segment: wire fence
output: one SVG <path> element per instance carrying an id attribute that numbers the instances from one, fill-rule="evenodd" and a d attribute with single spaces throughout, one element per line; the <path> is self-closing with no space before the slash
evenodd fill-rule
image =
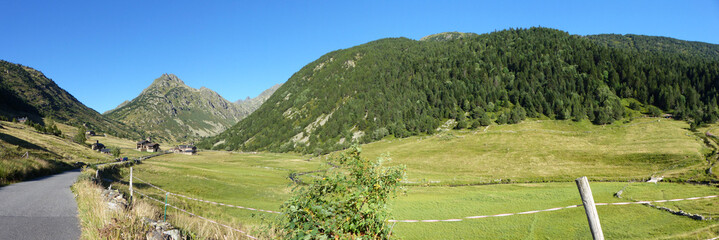
<path id="1" fill-rule="evenodd" d="M 171 207 L 179 211 L 183 212 L 187 214 L 204 220 L 221 226 L 225 227 L 229 229 L 240 233 L 251 239 L 259 239 L 247 233 L 247 232 L 237 229 L 225 224 L 216 221 L 199 215 L 193 213 L 162 201 L 145 194 L 136 190 L 133 192 L 137 193 L 142 196 L 152 200 L 160 203 L 166 206 Z"/>
<path id="2" fill-rule="evenodd" d="M 517 215 L 523 215 L 562 210 L 571 208 L 584 207 L 580 204 L 578 205 L 571 205 L 563 207 L 559 207 L 537 210 L 513 213 L 506 213 L 490 215 L 482 215 L 448 219 L 436 219 L 414 220 L 407 219 L 403 220 L 390 219 L 388 222 L 395 223 L 422 223 L 445 222 L 458 222 L 473 219 L 478 219 L 498 217 L 503 217 Z M 133 176 L 132 178 L 138 180 L 143 183 L 164 193 L 200 202 L 221 206 L 248 210 L 262 212 L 277 214 L 280 214 L 280 212 L 247 207 L 217 202 L 191 197 L 181 194 L 171 192 L 161 188 L 149 182 Z M 693 200 L 717 198 L 719 195 L 710 195 L 710 196 L 682 198 L 661 200 L 626 202 L 604 203 L 597 203 L 594 205 L 603 206 L 619 206 L 637 204 L 643 204 L 648 205 L 652 203 L 658 203 L 684 201 Z M 193 213 L 181 208 L 174 206 L 135 190 L 140 195 L 173 208 L 184 213 L 227 228 L 240 233 L 251 239 L 258 239 L 255 237 L 250 235 L 246 232 L 216 221 Z M 714 240 L 719 240 L 719 237 L 711 239 Z"/>
<path id="3" fill-rule="evenodd" d="M 270 210 L 266 210 L 254 208 L 235 205 L 205 200 L 197 198 L 189 197 L 181 194 L 170 192 L 154 185 L 148 182 L 143 180 L 136 177 L 132 177 L 154 188 L 171 195 L 177 196 L 188 199 L 201 202 L 212 204 L 220 206 L 229 207 L 248 210 L 254 211 L 265 212 L 269 213 L 280 214 L 280 212 Z"/>
<path id="4" fill-rule="evenodd" d="M 414 223 L 421 222 L 427 223 L 434 222 L 456 222 L 463 221 L 469 219 L 476 219 L 496 217 L 502 217 L 516 215 L 534 214 L 536 213 L 554 211 L 573 208 L 584 206 L 582 205 L 571 205 L 564 207 L 560 207 L 538 210 L 529 211 L 514 213 L 507 213 L 491 215 L 470 216 L 461 218 L 447 219 L 439 219 L 417 220 L 388 220 L 388 222 Z M 707 199 L 719 197 L 719 195 L 709 195 L 711 196 L 698 197 L 694 197 L 678 199 L 660 200 L 646 201 L 628 202 L 606 203 L 596 203 L 594 204 L 600 206 L 613 205 L 621 205 L 642 204 L 659 203 L 668 202 L 672 202 L 690 200 Z"/>

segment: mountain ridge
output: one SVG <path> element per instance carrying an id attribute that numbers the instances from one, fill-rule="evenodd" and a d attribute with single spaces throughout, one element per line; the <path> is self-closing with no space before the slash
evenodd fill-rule
<path id="1" fill-rule="evenodd" d="M 177 75 L 165 73 L 156 79 L 135 98 L 120 105 L 116 108 L 105 113 L 106 116 L 143 130 L 156 139 L 178 142 L 190 142 L 200 138 L 214 135 L 233 125 L 241 119 L 250 114 L 254 109 L 230 102 L 214 91 L 204 86 L 198 89 L 187 86 Z"/>
<path id="2" fill-rule="evenodd" d="M 419 41 L 403 38 L 387 38 L 328 53 L 301 68 L 255 112 L 221 134 L 205 140 L 199 145 L 204 148 L 234 150 L 321 153 L 344 148 L 353 142 L 366 143 L 391 135 L 399 137 L 434 133 L 448 119 L 455 122 L 458 129 L 477 125 L 515 123 L 527 117 L 557 119 L 589 120 L 597 124 L 608 124 L 623 118 L 628 112 L 622 104 L 621 98 L 635 98 L 644 106 L 653 105 L 670 112 L 677 118 L 697 122 L 717 120 L 716 89 L 710 87 L 717 74 L 717 62 L 707 58 L 687 56 L 669 52 L 648 55 L 637 51 L 605 46 L 585 37 L 547 28 L 513 29 L 478 35 L 465 34 L 460 39 L 439 33 L 439 39 Z M 699 72 L 707 77 L 696 77 Z"/>
<path id="3" fill-rule="evenodd" d="M 71 94 L 57 85 L 54 81 L 47 77 L 40 71 L 30 67 L 1 60 L 0 61 L 0 95 L 0 114 L 12 118 L 28 117 L 34 122 L 42 124 L 42 118 L 48 118 L 75 126 L 85 126 L 89 130 L 104 132 L 112 135 L 124 137 L 138 137 L 142 134 L 121 123 L 110 120 L 82 103 Z"/>

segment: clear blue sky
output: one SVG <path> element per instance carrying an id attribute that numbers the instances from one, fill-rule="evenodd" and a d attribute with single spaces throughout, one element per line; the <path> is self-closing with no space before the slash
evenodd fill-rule
<path id="1" fill-rule="evenodd" d="M 430 34 L 449 31 L 484 33 L 510 28 L 541 26 L 555 28 L 579 35 L 606 33 L 657 35 L 719 44 L 719 1 L 431 1 L 217 1 L 44 1 L 0 1 L 0 59 L 33 67 L 43 72 L 85 104 L 101 113 L 112 108 L 124 101 L 134 98 L 157 77 L 164 73 L 174 73 L 195 89 L 204 86 L 214 90 L 230 101 L 256 95 L 275 84 L 284 82 L 303 66 L 330 51 L 347 48 L 385 37 L 405 37 L 417 39 Z"/>

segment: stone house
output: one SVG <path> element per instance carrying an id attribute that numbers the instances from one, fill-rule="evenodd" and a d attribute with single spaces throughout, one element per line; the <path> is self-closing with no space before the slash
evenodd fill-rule
<path id="1" fill-rule="evenodd" d="M 100 151 L 105 148 L 104 144 L 99 143 L 99 142 L 97 139 L 95 144 L 94 142 L 91 146 L 91 149 L 96 151 Z"/>
<path id="2" fill-rule="evenodd" d="M 175 153 L 180 153 L 188 155 L 192 155 L 196 154 L 197 150 L 197 148 L 193 145 L 180 145 L 171 150 Z"/>
<path id="3" fill-rule="evenodd" d="M 160 150 L 159 144 L 157 143 L 153 143 L 151 140 L 151 138 L 146 138 L 148 139 L 137 142 L 137 150 L 143 152 L 159 152 Z"/>

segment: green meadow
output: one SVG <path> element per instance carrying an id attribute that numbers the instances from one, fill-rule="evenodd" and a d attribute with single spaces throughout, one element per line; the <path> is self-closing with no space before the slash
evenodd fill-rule
<path id="1" fill-rule="evenodd" d="M 589 176 L 596 203 L 606 203 L 656 200 L 719 195 L 719 188 L 713 186 L 666 182 L 644 183 L 650 176 L 663 176 L 671 180 L 690 180 L 693 173 L 708 166 L 704 156 L 712 150 L 683 122 L 652 118 L 641 118 L 630 123 L 596 126 L 585 122 L 557 121 L 529 121 L 514 125 L 495 125 L 473 131 L 448 131 L 436 135 L 384 140 L 362 146 L 364 156 L 373 158 L 388 154 L 393 160 L 387 163 L 407 165 L 407 178 L 404 190 L 390 205 L 395 220 L 437 220 L 538 210 L 582 204 L 573 179 L 582 176 Z M 196 155 L 169 154 L 147 160 L 142 164 L 134 166 L 134 175 L 169 191 L 220 203 L 277 211 L 296 185 L 288 178 L 289 174 L 327 169 L 322 157 L 316 158 L 296 154 L 246 153 L 203 151 Z M 589 230 L 583 208 L 579 207 L 531 214 L 465 220 L 458 222 L 414 223 L 390 223 L 395 236 L 402 239 L 565 239 L 590 238 Z M 606 239 L 705 239 L 719 235 L 718 220 L 698 221 L 643 205 L 633 204 L 618 206 L 597 206 Z M 279 215 L 207 204 L 170 195 L 169 203 L 266 238 L 273 238 L 266 226 L 277 222 Z M 716 219 L 719 212 L 719 198 L 659 203 L 654 204 Z M 135 189 L 159 199 L 165 199 L 162 192 L 135 180 Z M 124 168 L 120 175 L 122 179 L 121 188 L 126 188 L 130 172 Z M 301 180 L 308 182 L 322 173 L 302 175 Z M 170 218 L 183 213 L 170 209 Z M 613 197 L 615 193 L 623 189 L 622 198 Z"/>
<path id="2" fill-rule="evenodd" d="M 643 180 L 655 175 L 673 176 L 696 167 L 702 167 L 706 164 L 704 154 L 711 151 L 689 131 L 686 122 L 654 118 L 641 118 L 630 123 L 619 123 L 603 126 L 593 125 L 589 122 L 555 121 L 538 120 L 509 125 L 496 125 L 471 131 L 449 131 L 430 136 L 421 136 L 402 139 L 387 139 L 363 146 L 363 153 L 370 157 L 389 155 L 393 163 L 407 165 L 408 183 L 439 185 L 476 184 L 498 182 L 540 182 L 571 181 L 580 176 L 588 176 L 591 180 L 613 181 Z"/>
<path id="3" fill-rule="evenodd" d="M 531 183 L 529 184 L 502 184 L 478 186 L 446 187 L 409 187 L 406 194 L 398 197 L 391 206 L 395 218 L 401 220 L 431 220 L 454 219 L 472 216 L 526 212 L 582 204 L 575 183 Z M 441 222 L 395 223 L 394 228 L 396 235 L 408 239 L 584 239 L 591 238 L 586 217 L 582 207 L 539 213 L 475 219 L 464 219 L 460 222 Z M 606 239 L 649 239 L 674 238 L 705 239 L 717 235 L 719 224 L 716 220 L 708 221 L 700 221 L 678 216 L 646 206 L 633 204 L 613 206 L 596 206 Z M 622 198 L 617 198 L 612 195 L 628 183 L 615 183 L 593 182 L 591 186 L 596 203 L 628 202 L 628 196 L 634 199 L 643 201 L 693 197 L 719 194 L 719 189 L 713 187 L 666 183 L 632 183 L 626 188 Z M 719 209 L 718 199 L 713 199 L 672 202 L 684 210 L 694 213 L 711 213 L 715 216 Z M 697 233 L 685 236 L 689 232 Z"/>

